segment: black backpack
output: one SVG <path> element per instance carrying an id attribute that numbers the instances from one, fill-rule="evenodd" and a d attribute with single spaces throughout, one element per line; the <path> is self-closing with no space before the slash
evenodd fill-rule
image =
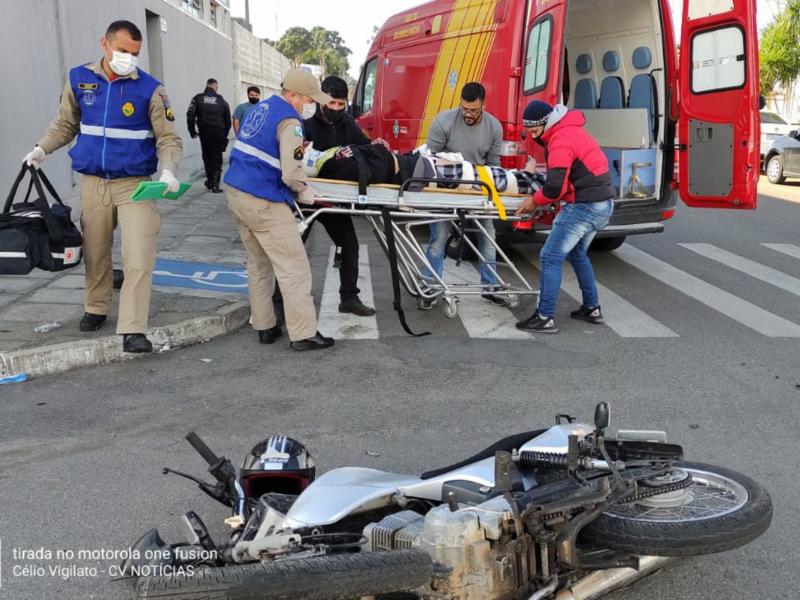
<path id="1" fill-rule="evenodd" d="M 0 274 L 27 274 L 34 268 L 50 271 L 60 271 L 76 266 L 81 263 L 83 239 L 80 233 L 71 220 L 71 208 L 64 204 L 43 172 L 24 163 L 12 186 L 0 216 Z M 30 181 L 23 203 L 13 203 L 19 187 L 26 175 L 30 175 Z M 55 202 L 51 206 L 44 191 L 45 187 Z M 30 198 L 34 189 L 37 197 L 31 202 Z"/>

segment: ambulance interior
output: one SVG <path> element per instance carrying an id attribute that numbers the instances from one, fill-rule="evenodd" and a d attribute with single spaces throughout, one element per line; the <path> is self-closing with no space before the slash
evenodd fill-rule
<path id="1" fill-rule="evenodd" d="M 567 7 L 566 55 L 569 85 L 564 86 L 568 107 L 583 110 L 587 121 L 586 128 L 595 136 L 608 158 L 612 179 L 619 200 L 637 200 L 656 197 L 660 194 L 661 173 L 663 168 L 663 154 L 657 151 L 665 133 L 665 79 L 663 38 L 659 0 L 569 0 Z"/>

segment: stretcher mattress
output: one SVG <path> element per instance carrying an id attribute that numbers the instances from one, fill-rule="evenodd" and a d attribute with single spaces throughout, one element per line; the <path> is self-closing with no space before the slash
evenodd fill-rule
<path id="1" fill-rule="evenodd" d="M 485 189 L 481 191 L 473 191 L 458 189 L 454 190 L 434 188 L 427 188 L 421 191 L 412 192 L 407 190 L 400 195 L 400 185 L 376 184 L 367 187 L 367 202 L 359 202 L 358 184 L 354 182 L 314 178 L 309 178 L 311 185 L 324 200 L 333 204 L 355 204 L 361 206 L 387 207 L 400 210 L 445 211 L 464 210 L 498 215 L 498 209 L 490 199 Z M 516 210 L 529 195 L 499 193 L 499 199 L 508 214 L 513 215 Z"/>

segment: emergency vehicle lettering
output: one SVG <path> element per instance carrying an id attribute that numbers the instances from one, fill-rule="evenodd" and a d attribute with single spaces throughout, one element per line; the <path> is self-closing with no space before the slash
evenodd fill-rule
<path id="1" fill-rule="evenodd" d="M 409 38 L 417 35 L 421 32 L 421 28 L 418 24 L 414 26 L 410 27 L 396 31 L 393 35 L 393 40 L 397 40 Z"/>
<path id="2" fill-rule="evenodd" d="M 402 18 L 404 23 L 408 23 L 416 20 L 419 16 L 419 12 L 418 11 L 416 12 L 410 13 L 406 15 Z"/>

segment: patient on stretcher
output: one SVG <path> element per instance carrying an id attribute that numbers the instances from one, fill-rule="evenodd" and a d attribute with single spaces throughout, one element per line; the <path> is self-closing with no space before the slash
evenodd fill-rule
<path id="1" fill-rule="evenodd" d="M 458 181 L 478 182 L 479 178 L 474 165 L 462 159 L 459 154 L 444 154 L 432 155 L 424 151 L 401 154 L 392 152 L 379 144 L 363 146 L 338 146 L 325 151 L 316 151 L 311 144 L 306 148 L 302 165 L 307 176 L 336 180 L 361 182 L 365 184 L 401 184 L 410 178 L 422 178 L 437 181 L 426 186 L 433 187 L 474 191 L 481 191 L 480 185 L 454 183 Z M 531 195 L 545 183 L 543 175 L 522 170 L 488 166 L 487 170 L 498 193 Z M 420 191 L 426 184 L 419 183 L 409 186 L 410 191 Z"/>

